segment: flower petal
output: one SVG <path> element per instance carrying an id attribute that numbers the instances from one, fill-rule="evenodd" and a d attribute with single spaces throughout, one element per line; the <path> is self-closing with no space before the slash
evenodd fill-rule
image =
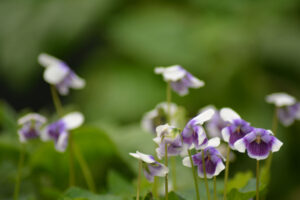
<path id="1" fill-rule="evenodd" d="M 164 80 L 166 81 L 170 81 L 174 82 L 179 80 L 183 78 L 186 74 L 186 72 L 181 66 L 177 65 L 171 65 L 173 66 L 165 67 L 159 67 L 155 68 L 155 73 L 158 74 L 163 74 Z"/>
<path id="2" fill-rule="evenodd" d="M 69 130 L 77 128 L 80 126 L 81 126 L 84 121 L 84 117 L 82 113 L 78 112 L 74 112 L 70 113 L 63 117 L 62 119 L 66 126 L 66 129 Z"/>
<path id="3" fill-rule="evenodd" d="M 223 128 L 221 133 L 222 133 L 223 140 L 226 142 L 229 142 L 230 136 L 230 132 L 229 127 L 224 127 L 226 128 Z"/>
<path id="4" fill-rule="evenodd" d="M 215 137 L 209 140 L 208 141 L 208 145 L 206 146 L 213 147 L 218 147 L 220 144 L 220 138 L 219 137 Z"/>
<path id="5" fill-rule="evenodd" d="M 39 114 L 35 113 L 31 113 L 27 114 L 19 119 L 18 120 L 18 124 L 21 125 L 29 121 L 33 120 L 43 123 L 44 123 L 48 120 L 45 117 Z"/>
<path id="6" fill-rule="evenodd" d="M 281 141 L 274 137 L 274 139 L 272 143 L 271 150 L 272 152 L 276 152 L 279 151 L 279 150 L 283 144 Z"/>
<path id="7" fill-rule="evenodd" d="M 85 80 L 81 78 L 75 74 L 74 74 L 71 81 L 70 86 L 72 88 L 76 89 L 80 89 L 84 88 L 86 84 Z"/>
<path id="8" fill-rule="evenodd" d="M 192 119 L 192 120 L 196 122 L 193 123 L 203 125 L 204 123 L 205 122 L 211 119 L 215 113 L 215 110 L 213 108 L 209 108 L 207 109 Z"/>
<path id="9" fill-rule="evenodd" d="M 223 120 L 226 121 L 231 122 L 231 123 L 236 119 L 240 119 L 241 117 L 233 110 L 229 108 L 222 108 L 220 111 L 220 115 Z"/>
<path id="10" fill-rule="evenodd" d="M 242 138 L 238 140 L 234 143 L 234 148 L 238 151 L 242 153 L 244 153 L 246 149 L 246 147 L 245 142 L 243 138 Z"/>
<path id="11" fill-rule="evenodd" d="M 155 163 L 155 161 L 153 157 L 153 156 L 141 153 L 138 151 L 135 152 L 137 153 L 129 153 L 130 155 L 138 159 L 143 161 L 143 162 L 151 164 L 151 163 Z"/>
<path id="12" fill-rule="evenodd" d="M 214 175 L 214 176 L 218 176 L 225 168 L 225 166 L 222 161 L 219 161 L 217 164 L 216 169 Z"/>
<path id="13" fill-rule="evenodd" d="M 45 81 L 51 84 L 55 84 L 53 85 L 60 83 L 66 77 L 68 73 L 68 69 L 59 65 L 53 65 L 46 68 L 46 69 L 44 73 L 44 77 Z"/>
<path id="14" fill-rule="evenodd" d="M 56 150 L 60 152 L 65 152 L 66 148 L 68 144 L 68 140 L 69 134 L 68 132 L 65 132 L 61 133 L 56 144 L 55 145 Z"/>
<path id="15" fill-rule="evenodd" d="M 45 53 L 41 53 L 40 55 L 39 53 L 38 60 L 39 64 L 45 67 L 47 67 L 51 65 L 59 65 L 59 64 L 64 62 L 50 55 Z"/>
<path id="16" fill-rule="evenodd" d="M 182 164 L 187 167 L 192 167 L 190 158 L 189 157 L 185 157 L 182 161 Z"/>
<path id="17" fill-rule="evenodd" d="M 266 97 L 266 102 L 274 104 L 278 107 L 287 106 L 288 106 L 292 105 L 296 103 L 296 99 L 292 96 L 286 93 L 275 93 L 271 94 L 267 96 Z"/>

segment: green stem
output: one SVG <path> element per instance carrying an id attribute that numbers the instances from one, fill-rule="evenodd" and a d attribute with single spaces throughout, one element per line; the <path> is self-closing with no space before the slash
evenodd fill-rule
<path id="1" fill-rule="evenodd" d="M 198 185 L 197 176 L 194 165 L 192 159 L 191 152 L 192 151 L 188 150 L 188 153 L 192 168 L 193 175 L 195 188 L 196 192 L 196 199 L 199 200 L 200 200 L 199 189 Z"/>
<path id="2" fill-rule="evenodd" d="M 278 125 L 278 120 L 277 113 L 278 115 L 278 110 L 276 107 L 274 112 L 272 126 L 272 131 L 275 137 L 277 129 Z"/>
<path id="3" fill-rule="evenodd" d="M 169 81 L 167 84 L 166 94 L 167 102 L 167 120 L 170 125 L 171 121 L 171 112 L 170 110 L 171 106 L 171 100 L 172 96 L 171 89 L 171 84 Z"/>
<path id="4" fill-rule="evenodd" d="M 61 117 L 63 116 L 63 111 L 61 102 L 59 98 L 58 94 L 54 85 L 50 85 L 50 88 L 53 101 L 56 111 L 60 118 Z"/>
<path id="5" fill-rule="evenodd" d="M 214 200 L 217 200 L 217 190 L 216 187 L 217 189 L 216 182 L 216 177 L 215 175 L 213 179 L 214 183 Z"/>
<path id="6" fill-rule="evenodd" d="M 157 199 L 158 198 L 157 194 L 158 182 L 158 176 L 157 178 L 155 175 L 153 184 L 152 188 L 152 192 L 154 199 Z"/>
<path id="7" fill-rule="evenodd" d="M 20 155 L 18 165 L 18 170 L 16 180 L 14 192 L 14 200 L 18 200 L 19 198 L 19 194 L 21 181 L 22 175 L 22 170 L 25 157 L 25 145 L 23 144 L 21 144 Z"/>
<path id="8" fill-rule="evenodd" d="M 256 169 L 256 200 L 259 200 L 259 160 L 257 160 Z"/>
<path id="9" fill-rule="evenodd" d="M 208 183 L 206 172 L 205 162 L 204 155 L 204 150 L 202 150 L 202 164 L 203 168 L 204 178 L 206 188 L 206 192 L 207 194 L 208 200 L 210 200 L 210 195 Z"/>
<path id="10" fill-rule="evenodd" d="M 81 153 L 79 148 L 77 147 L 75 143 L 73 143 L 74 151 L 74 153 L 78 161 L 82 171 L 85 179 L 90 191 L 95 192 L 96 192 L 96 190 L 95 185 L 93 180 L 92 175 L 86 161 Z"/>
<path id="11" fill-rule="evenodd" d="M 226 163 L 225 171 L 224 184 L 224 195 L 223 200 L 226 200 L 227 196 L 227 184 L 228 180 L 229 168 L 230 148 L 229 143 L 227 148 Z"/>
<path id="12" fill-rule="evenodd" d="M 165 200 L 168 200 L 168 174 L 166 174 L 165 179 Z M 165 144 L 165 166 L 168 167 L 168 152 L 167 148 L 168 148 L 167 144 Z"/>
<path id="13" fill-rule="evenodd" d="M 75 176 L 74 159 L 74 146 L 73 146 L 74 144 L 72 138 L 72 134 L 70 131 L 69 136 L 69 171 L 70 169 L 69 174 L 69 185 L 70 187 L 75 186 Z"/>
<path id="14" fill-rule="evenodd" d="M 139 200 L 140 192 L 141 178 L 142 166 L 142 162 L 143 161 L 139 160 L 139 167 L 138 176 L 137 191 L 136 200 Z"/>
<path id="15" fill-rule="evenodd" d="M 172 177 L 173 190 L 176 191 L 177 186 L 176 181 L 176 157 L 172 157 L 171 160 L 171 167 L 172 165 L 171 169 Z"/>

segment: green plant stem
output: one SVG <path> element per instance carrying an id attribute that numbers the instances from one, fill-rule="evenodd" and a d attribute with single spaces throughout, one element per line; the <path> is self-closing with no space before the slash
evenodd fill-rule
<path id="1" fill-rule="evenodd" d="M 227 196 L 227 186 L 229 171 L 229 164 L 230 152 L 230 148 L 229 143 L 227 148 L 226 163 L 225 173 L 224 180 L 224 193 L 223 200 L 226 200 Z"/>
<path id="2" fill-rule="evenodd" d="M 176 177 L 176 157 L 171 157 L 171 167 L 172 179 L 173 189 L 175 192 L 177 188 Z"/>
<path id="3" fill-rule="evenodd" d="M 142 166 L 142 162 L 143 161 L 139 160 L 139 167 L 138 176 L 137 191 L 136 200 L 137 200 L 141 199 L 139 198 L 140 194 L 140 190 L 141 180 Z"/>
<path id="4" fill-rule="evenodd" d="M 168 172 L 165 177 L 165 199 L 168 200 Z M 168 167 L 168 152 L 167 148 L 168 148 L 167 144 L 165 144 L 165 166 Z"/>
<path id="5" fill-rule="evenodd" d="M 14 192 L 14 200 L 18 200 L 19 198 L 19 194 L 21 181 L 22 175 L 22 170 L 25 157 L 25 144 L 21 144 L 20 155 L 18 165 L 18 170 L 16 180 Z"/>
<path id="6" fill-rule="evenodd" d="M 74 149 L 73 145 L 74 145 L 72 138 L 72 134 L 70 131 L 69 136 L 69 164 L 69 185 L 70 187 L 75 185 L 75 176 L 74 159 Z"/>
<path id="7" fill-rule="evenodd" d="M 59 98 L 58 94 L 54 85 L 50 85 L 50 88 L 53 102 L 57 113 L 59 117 L 62 117 L 63 115 L 63 111 L 61 102 Z"/>
<path id="8" fill-rule="evenodd" d="M 208 200 L 210 200 L 210 195 L 208 183 L 206 172 L 205 162 L 204 155 L 204 150 L 202 150 L 202 164 L 203 168 L 204 178 L 206 189 L 207 196 Z"/>
<path id="9" fill-rule="evenodd" d="M 214 200 L 217 200 L 217 190 L 216 181 L 216 177 L 215 175 L 213 179 L 214 183 Z"/>
<path id="10" fill-rule="evenodd" d="M 153 184 L 152 189 L 152 194 L 155 200 L 156 199 L 158 198 L 157 192 L 158 184 L 158 176 L 157 178 L 155 175 Z"/>
<path id="11" fill-rule="evenodd" d="M 278 110 L 276 107 L 274 112 L 272 126 L 272 131 L 275 137 L 277 129 L 278 125 L 278 116 L 277 118 L 278 114 Z"/>
<path id="12" fill-rule="evenodd" d="M 168 81 L 166 91 L 167 107 L 167 120 L 170 125 L 171 121 L 171 110 L 170 112 L 171 104 L 171 100 L 172 96 L 171 89 L 171 83 L 169 82 Z"/>
<path id="13" fill-rule="evenodd" d="M 74 151 L 76 157 L 78 161 L 82 171 L 85 179 L 90 191 L 95 192 L 96 192 L 95 184 L 94 183 L 91 172 L 87 164 L 87 163 L 79 149 L 75 143 L 73 143 Z"/>
<path id="14" fill-rule="evenodd" d="M 193 175 L 195 188 L 196 192 L 196 199 L 199 200 L 200 200 L 199 190 L 198 183 L 197 175 L 195 169 L 192 159 L 191 152 L 192 151 L 188 150 L 188 153 L 192 168 Z"/>
<path id="15" fill-rule="evenodd" d="M 256 169 L 256 200 L 259 200 L 259 160 L 257 160 Z"/>

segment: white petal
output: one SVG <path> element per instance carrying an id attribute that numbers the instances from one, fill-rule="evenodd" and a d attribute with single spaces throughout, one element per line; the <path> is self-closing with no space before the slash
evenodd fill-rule
<path id="1" fill-rule="evenodd" d="M 61 133 L 55 146 L 56 150 L 60 152 L 65 152 L 67 146 L 68 140 L 68 135 L 70 135 L 66 132 L 62 132 L 64 133 Z"/>
<path id="2" fill-rule="evenodd" d="M 230 135 L 229 130 L 229 129 L 230 128 L 226 127 L 224 128 L 223 128 L 221 132 L 222 134 L 223 139 L 225 142 L 229 142 Z"/>
<path id="3" fill-rule="evenodd" d="M 63 121 L 66 125 L 67 130 L 69 130 L 77 128 L 82 125 L 84 121 L 84 117 L 82 113 L 78 112 L 73 112 L 68 114 L 62 118 Z"/>
<path id="4" fill-rule="evenodd" d="M 19 140 L 21 143 L 26 143 L 27 140 L 26 139 L 23 134 L 19 131 L 18 130 Z"/>
<path id="5" fill-rule="evenodd" d="M 75 74 L 71 81 L 70 87 L 74 88 L 75 89 L 80 89 L 84 88 L 86 84 L 85 80 L 76 75 Z"/>
<path id="6" fill-rule="evenodd" d="M 246 149 L 245 143 L 242 137 L 241 139 L 237 140 L 234 144 L 234 148 L 238 151 L 242 153 L 244 153 Z"/>
<path id="7" fill-rule="evenodd" d="M 279 150 L 283 144 L 281 141 L 276 138 L 275 137 L 274 143 L 273 143 L 271 151 L 274 152 L 280 151 Z"/>
<path id="8" fill-rule="evenodd" d="M 211 108 L 209 109 L 208 109 L 198 115 L 191 120 L 195 120 L 196 122 L 196 124 L 200 124 L 203 125 L 203 123 L 211 119 L 215 112 L 215 110 Z"/>
<path id="9" fill-rule="evenodd" d="M 48 134 L 48 127 L 45 127 L 45 128 L 41 130 L 40 137 L 42 141 L 46 141 L 50 140 L 50 138 Z"/>
<path id="10" fill-rule="evenodd" d="M 212 109 L 216 112 L 217 111 L 214 105 L 208 105 L 200 109 L 198 113 L 199 113 L 199 114 L 211 109 Z"/>
<path id="11" fill-rule="evenodd" d="M 165 134 L 169 134 L 173 127 L 168 124 L 163 124 L 165 125 L 161 125 L 156 128 L 157 136 L 158 137 L 160 137 Z"/>
<path id="12" fill-rule="evenodd" d="M 189 157 L 185 157 L 182 161 L 182 164 L 187 167 L 192 167 L 190 158 Z"/>
<path id="13" fill-rule="evenodd" d="M 173 82 L 177 81 L 181 79 L 186 75 L 186 71 L 178 65 L 174 65 L 169 67 L 164 68 L 162 67 L 158 67 L 155 69 L 155 73 L 158 74 L 163 74 L 164 80 L 167 81 L 173 81 Z"/>
<path id="14" fill-rule="evenodd" d="M 39 64 L 45 67 L 47 67 L 51 65 L 58 65 L 64 61 L 62 61 L 50 55 L 45 53 L 40 53 L 42 54 L 39 54 L 38 58 L 38 62 L 41 63 Z"/>
<path id="15" fill-rule="evenodd" d="M 138 151 L 135 153 L 138 154 L 140 159 L 144 162 L 146 163 L 150 163 L 149 164 L 156 162 L 155 161 L 152 156 L 145 154 L 141 153 Z"/>
<path id="16" fill-rule="evenodd" d="M 275 104 L 278 107 L 284 106 L 288 106 L 292 105 L 296 103 L 296 99 L 292 96 L 288 94 L 284 93 L 275 93 L 271 94 L 267 96 L 266 97 L 266 101 L 269 103 Z"/>
<path id="17" fill-rule="evenodd" d="M 157 137 L 153 138 L 153 141 L 157 144 L 161 144 L 162 140 L 162 138 L 160 137 Z"/>
<path id="18" fill-rule="evenodd" d="M 154 70 L 155 74 L 163 74 L 166 68 L 164 67 L 156 67 Z"/>
<path id="19" fill-rule="evenodd" d="M 129 155 L 137 159 L 140 159 L 140 156 L 136 153 L 129 153 Z"/>
<path id="20" fill-rule="evenodd" d="M 18 120 L 18 124 L 21 125 L 29 121 L 33 120 L 43 123 L 44 123 L 48 120 L 45 117 L 39 114 L 35 113 L 29 113 L 22 117 Z"/>
<path id="21" fill-rule="evenodd" d="M 213 138 L 208 141 L 208 145 L 206 146 L 213 147 L 218 147 L 220 144 L 220 138 L 219 137 L 215 137 Z"/>
<path id="22" fill-rule="evenodd" d="M 67 68 L 62 67 L 59 65 L 52 65 L 47 68 L 44 73 L 44 77 L 45 81 L 51 84 L 57 84 L 61 82 L 66 76 L 68 73 L 68 72 Z"/>
<path id="23" fill-rule="evenodd" d="M 222 108 L 220 112 L 220 114 L 221 118 L 225 121 L 231 122 L 236 119 L 240 119 L 240 116 L 233 110 L 229 108 Z"/>
<path id="24" fill-rule="evenodd" d="M 164 166 L 166 165 L 161 164 L 162 168 L 163 169 L 159 170 L 159 173 L 155 175 L 158 176 L 162 177 L 166 176 L 167 173 L 168 175 L 169 171 L 168 167 Z"/>
<path id="25" fill-rule="evenodd" d="M 217 167 L 216 165 L 216 170 L 214 174 L 214 176 L 216 176 L 220 174 L 220 172 L 222 172 L 225 168 L 225 164 L 224 166 L 223 162 L 218 162 Z"/>
<path id="26" fill-rule="evenodd" d="M 191 79 L 192 84 L 191 87 L 194 88 L 199 88 L 204 86 L 205 84 L 205 82 L 201 80 L 197 79 L 199 78 L 193 77 Z"/>

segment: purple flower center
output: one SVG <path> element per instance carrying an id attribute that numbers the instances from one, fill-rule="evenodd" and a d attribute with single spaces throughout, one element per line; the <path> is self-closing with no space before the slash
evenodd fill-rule
<path id="1" fill-rule="evenodd" d="M 66 126 L 64 122 L 62 120 L 58 120 L 60 121 L 55 122 L 49 126 L 48 131 L 49 136 L 50 136 L 56 143 L 58 139 L 60 135 L 60 134 L 66 130 Z"/>

